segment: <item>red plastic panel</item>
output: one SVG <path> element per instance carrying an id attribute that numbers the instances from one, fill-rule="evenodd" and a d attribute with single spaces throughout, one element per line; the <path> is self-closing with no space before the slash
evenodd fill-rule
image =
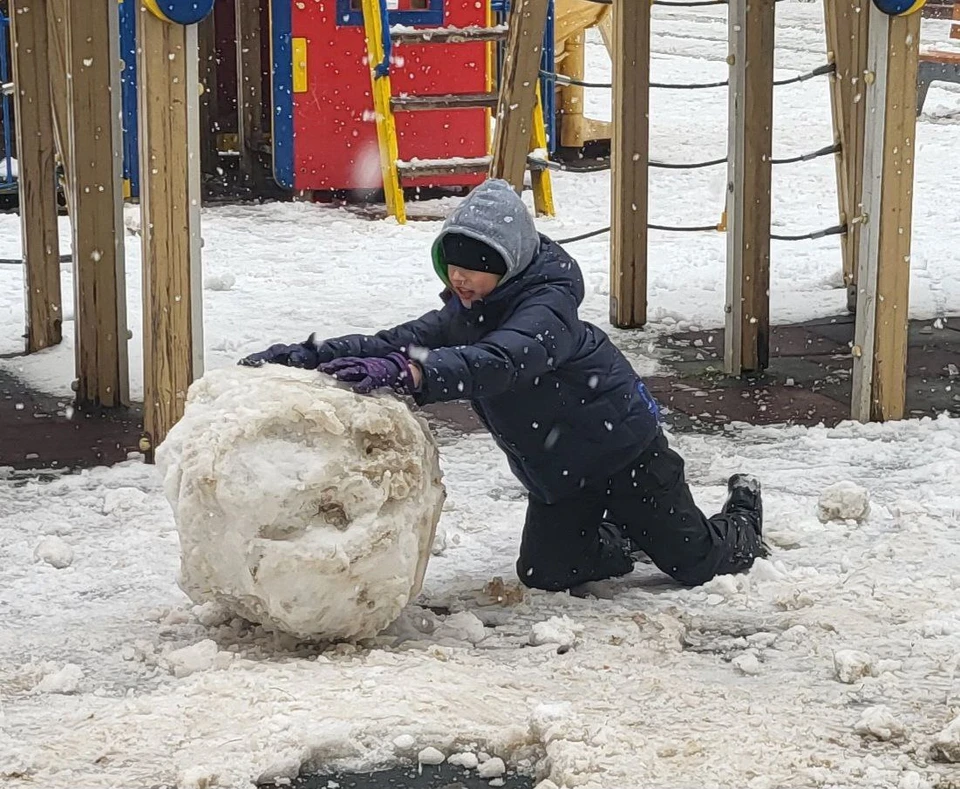
<path id="1" fill-rule="evenodd" d="M 307 39 L 307 92 L 293 94 L 294 136 L 294 186 L 300 190 L 368 189 L 382 186 L 363 27 L 336 25 L 336 0 L 292 0 L 292 36 Z M 482 92 L 486 87 L 486 59 L 484 43 L 445 45 L 394 45 L 391 75 L 394 96 Z M 486 152 L 485 110 L 481 109 L 396 113 L 401 160 L 484 156 Z M 487 4 L 482 0 L 445 0 L 445 27 L 485 26 Z M 460 175 L 428 179 L 431 185 L 473 185 L 482 181 L 482 176 Z M 421 6 L 414 0 L 399 0 L 399 10 L 414 10 Z"/>

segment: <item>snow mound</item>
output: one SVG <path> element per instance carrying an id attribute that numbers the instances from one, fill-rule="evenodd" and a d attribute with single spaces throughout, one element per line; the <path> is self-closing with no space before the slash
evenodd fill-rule
<path id="1" fill-rule="evenodd" d="M 859 523 L 866 519 L 870 512 L 869 493 L 865 488 L 850 481 L 840 481 L 829 486 L 822 491 L 818 503 L 818 517 L 821 522 L 852 520 Z"/>
<path id="2" fill-rule="evenodd" d="M 275 366 L 256 369 L 241 367 L 212 370 L 189 388 L 184 416 L 157 450 L 156 458 L 180 533 L 181 555 L 180 587 L 198 604 L 213 602 L 243 618 L 305 638 L 344 640 L 371 637 L 395 620 L 409 600 L 419 593 L 445 495 L 435 443 L 425 423 L 393 397 L 360 397 L 318 373 Z"/>

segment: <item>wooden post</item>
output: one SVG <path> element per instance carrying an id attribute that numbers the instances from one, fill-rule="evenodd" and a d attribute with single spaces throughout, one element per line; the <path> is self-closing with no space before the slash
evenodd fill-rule
<path id="1" fill-rule="evenodd" d="M 253 181 L 256 171 L 256 148 L 262 140 L 261 118 L 262 104 L 262 76 L 263 68 L 261 52 L 260 0 L 237 0 L 236 10 L 237 63 L 238 123 L 238 146 L 240 153 L 240 168 L 242 177 L 248 185 Z"/>
<path id="2" fill-rule="evenodd" d="M 611 6 L 580 0 L 555 0 L 554 8 L 555 20 L 555 70 L 558 74 L 580 81 L 585 80 L 586 31 L 592 27 L 599 27 L 602 31 L 606 20 L 610 17 Z M 566 148 L 580 148 L 588 142 L 599 140 L 609 140 L 611 135 L 611 122 L 588 118 L 585 114 L 585 88 L 575 85 L 561 85 L 557 88 L 560 145 Z"/>
<path id="3" fill-rule="evenodd" d="M 72 217 L 71 200 L 71 182 L 69 154 L 67 95 L 67 46 L 68 0 L 45 0 L 47 19 L 48 68 L 56 145 L 56 150 L 62 166 L 63 191 L 68 209 Z"/>
<path id="4" fill-rule="evenodd" d="M 862 188 L 862 168 L 866 104 L 863 98 L 865 87 L 863 78 L 866 71 L 868 30 L 870 15 L 864 12 L 866 7 L 857 0 L 824 0 L 825 27 L 827 40 L 828 61 L 834 63 L 836 71 L 831 77 L 831 99 L 835 142 L 839 143 L 841 149 L 836 158 L 839 217 L 840 224 L 847 224 L 847 233 L 841 237 L 841 246 L 844 282 L 847 288 L 847 307 L 851 312 L 855 310 L 856 301 L 861 209 L 859 205 L 859 198 Z"/>
<path id="5" fill-rule="evenodd" d="M 729 8 L 730 63 L 727 222 L 727 281 L 725 347 L 724 355 L 726 372 L 733 375 L 766 369 L 769 359 L 769 283 L 773 90 L 773 61 L 775 26 L 775 0 L 731 0 Z"/>
<path id="6" fill-rule="evenodd" d="M 630 0 L 615 0 L 613 8 L 612 75 L 613 124 L 611 146 L 611 223 L 610 322 L 621 328 L 641 327 L 646 322 L 648 222 L 649 101 L 650 49 L 651 24 L 649 3 Z"/>
<path id="7" fill-rule="evenodd" d="M 905 413 L 911 236 L 916 117 L 916 96 L 921 16 L 918 12 L 905 17 L 888 17 L 869 3 L 868 69 L 865 80 L 866 124 L 863 166 L 863 223 L 860 240 L 859 290 L 854 349 L 852 417 L 860 421 L 901 419 Z"/>
<path id="8" fill-rule="evenodd" d="M 15 117 L 19 171 L 18 180 L 24 267 L 24 288 L 26 308 L 26 352 L 33 353 L 61 342 L 62 315 L 59 254 L 55 143 L 50 93 L 47 36 L 46 4 L 26 0 L 14 0 L 11 5 L 11 30 Z"/>
<path id="9" fill-rule="evenodd" d="M 219 165 L 219 158 L 217 141 L 219 113 L 218 57 L 215 21 L 215 14 L 211 14 L 198 24 L 198 72 L 202 90 L 200 101 L 201 173 L 213 173 Z"/>
<path id="10" fill-rule="evenodd" d="M 120 112 L 119 10 L 116 0 L 67 0 L 67 71 L 68 160 L 72 179 L 71 192 L 76 330 L 77 398 L 79 403 L 115 406 L 129 404 L 126 312 L 121 183 L 122 147 Z"/>
<path id="11" fill-rule="evenodd" d="M 509 30 L 500 83 L 496 126 L 492 148 L 491 177 L 506 179 L 518 192 L 522 192 L 532 131 L 532 123 L 542 48 L 543 35 L 549 4 L 548 0 L 519 0 L 513 3 L 509 19 Z"/>
<path id="12" fill-rule="evenodd" d="M 183 413 L 188 386 L 202 374 L 203 358 L 199 224 L 200 214 L 198 36 L 197 25 L 185 26 L 163 21 L 149 12 L 138 13 L 138 71 L 140 83 L 138 94 L 141 188 L 141 222 L 143 273 L 144 381 L 144 429 L 148 443 L 148 459 Z"/>

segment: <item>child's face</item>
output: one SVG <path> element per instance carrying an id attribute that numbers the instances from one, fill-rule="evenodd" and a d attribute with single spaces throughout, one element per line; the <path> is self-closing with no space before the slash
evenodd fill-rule
<path id="1" fill-rule="evenodd" d="M 495 288 L 501 279 L 499 275 L 486 272 L 480 272 L 449 265 L 447 271 L 451 286 L 463 305 L 469 307 L 476 301 L 486 298 Z"/>

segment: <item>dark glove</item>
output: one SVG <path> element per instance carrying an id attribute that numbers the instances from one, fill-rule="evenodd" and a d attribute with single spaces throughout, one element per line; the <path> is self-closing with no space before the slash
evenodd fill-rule
<path id="1" fill-rule="evenodd" d="M 243 366 L 259 367 L 266 363 L 306 369 L 316 369 L 321 362 L 329 361 L 329 354 L 321 353 L 315 340 L 315 335 L 313 332 L 306 341 L 294 345 L 276 344 L 263 351 L 252 354 L 242 359 L 237 363 Z"/>
<path id="2" fill-rule="evenodd" d="M 347 383 L 356 393 L 367 394 L 379 388 L 390 388 L 397 392 L 410 394 L 414 391 L 413 380 L 409 360 L 400 353 L 392 353 L 385 358 L 364 358 L 348 357 L 337 359 L 319 366 L 320 372 L 333 376 L 340 381 Z"/>

